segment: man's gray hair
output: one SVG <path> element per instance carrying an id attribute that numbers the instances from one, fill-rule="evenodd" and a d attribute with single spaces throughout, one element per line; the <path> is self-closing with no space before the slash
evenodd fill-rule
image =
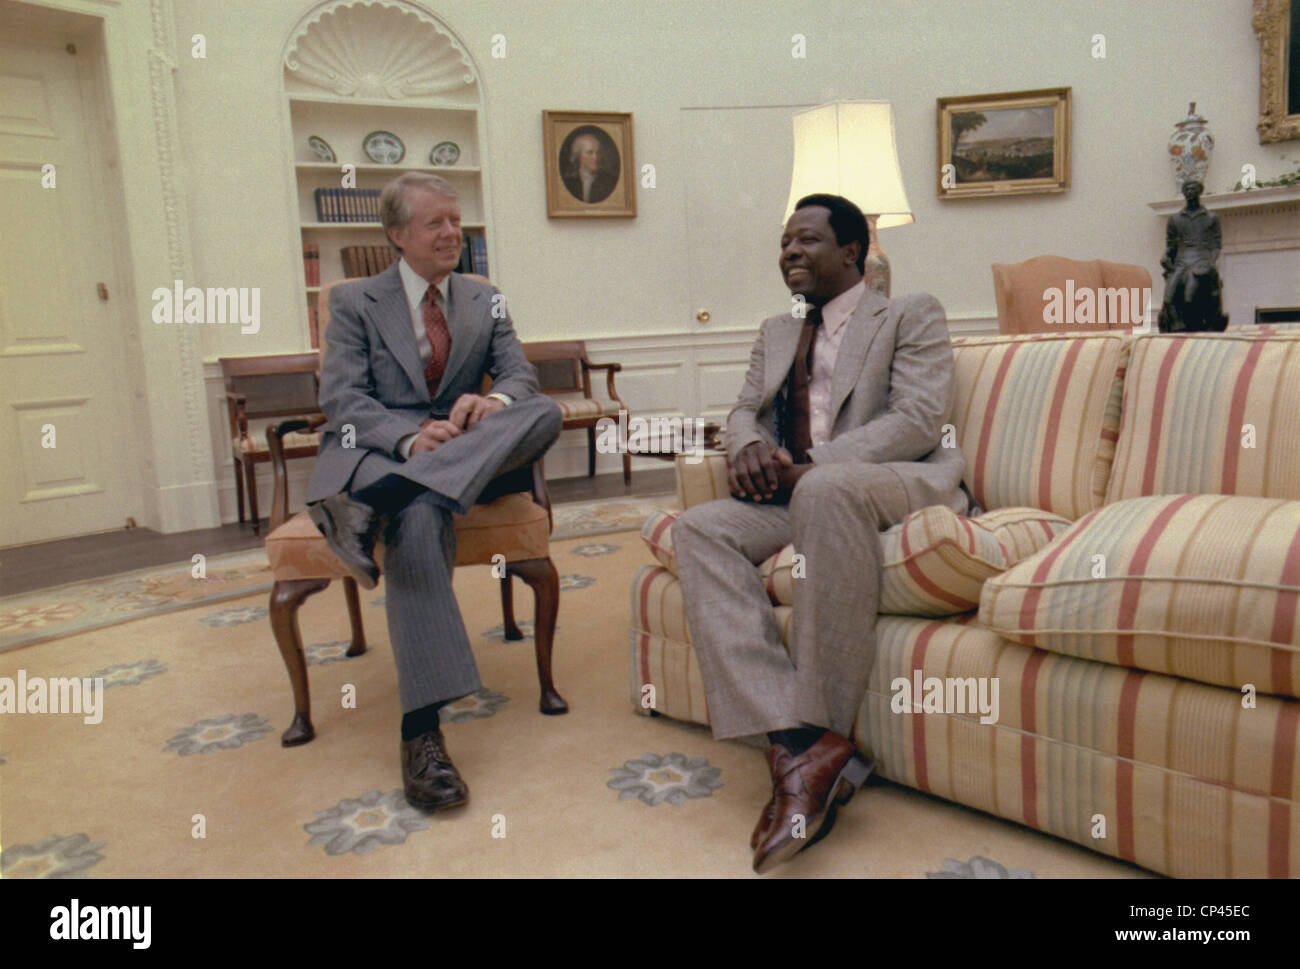
<path id="1" fill-rule="evenodd" d="M 599 138 L 588 132 L 584 132 L 573 139 L 570 145 L 568 164 L 576 166 L 578 162 L 578 157 L 581 151 L 580 145 L 585 142 L 591 142 L 598 150 L 601 146 Z"/>
<path id="2" fill-rule="evenodd" d="M 443 177 L 430 173 L 413 171 L 404 173 L 391 181 L 383 189 L 379 199 L 380 219 L 386 234 L 390 228 L 400 231 L 408 226 L 411 216 L 410 193 L 418 189 L 428 191 L 454 199 L 459 195 Z"/>

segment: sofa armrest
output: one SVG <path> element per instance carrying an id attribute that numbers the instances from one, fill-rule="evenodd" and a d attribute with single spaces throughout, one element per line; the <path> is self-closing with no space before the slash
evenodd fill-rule
<path id="1" fill-rule="evenodd" d="M 721 453 L 706 453 L 701 461 L 699 456 L 694 454 L 679 454 L 675 459 L 678 503 L 682 510 L 705 502 L 728 497 L 730 493 L 728 482 L 728 468 L 726 455 Z"/>

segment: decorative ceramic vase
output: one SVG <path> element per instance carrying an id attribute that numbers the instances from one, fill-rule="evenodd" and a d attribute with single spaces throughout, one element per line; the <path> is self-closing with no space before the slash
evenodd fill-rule
<path id="1" fill-rule="evenodd" d="M 1214 141 L 1204 117 L 1195 113 L 1195 102 L 1191 102 L 1187 117 L 1175 125 L 1175 130 L 1168 143 L 1168 151 L 1173 167 L 1177 190 L 1181 193 L 1183 184 L 1190 180 L 1200 181 L 1203 188 L 1214 145 Z"/>

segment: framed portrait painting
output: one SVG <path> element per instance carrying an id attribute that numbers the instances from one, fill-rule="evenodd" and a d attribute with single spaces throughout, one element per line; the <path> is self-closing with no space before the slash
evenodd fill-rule
<path id="1" fill-rule="evenodd" d="M 1008 93 L 944 98 L 937 99 L 938 189 L 939 198 L 980 197 L 1062 192 L 1068 189 L 1070 172 L 1070 87 Z"/>
<path id="2" fill-rule="evenodd" d="M 548 216 L 555 218 L 636 217 L 636 172 L 633 157 L 632 115 L 628 113 L 603 113 L 543 111 L 545 170 Z"/>

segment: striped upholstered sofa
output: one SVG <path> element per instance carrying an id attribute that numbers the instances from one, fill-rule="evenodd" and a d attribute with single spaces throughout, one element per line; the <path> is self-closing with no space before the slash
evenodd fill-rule
<path id="1" fill-rule="evenodd" d="M 1300 387 L 1300 334 L 1256 329 L 1201 335 L 1044 335 L 954 340 L 956 391 L 951 436 L 967 458 L 967 483 L 987 514 L 967 520 L 942 509 L 925 509 L 882 535 L 886 562 L 874 668 L 853 729 L 855 741 L 891 780 L 1018 822 L 1153 870 L 1179 876 L 1300 876 Z M 641 568 L 633 583 L 629 687 L 638 709 L 707 724 L 708 711 L 682 608 L 672 549 L 672 511 L 653 515 L 641 533 L 658 563 Z M 716 455 L 700 465 L 677 462 L 680 507 L 726 495 L 725 460 Z M 798 559 L 790 547 L 760 567 L 775 611 L 788 636 Z M 999 709 L 993 722 L 962 700 L 963 689 L 997 682 Z M 960 686 L 931 705 L 929 678 Z M 918 682 L 924 694 L 910 707 L 900 684 Z"/>

